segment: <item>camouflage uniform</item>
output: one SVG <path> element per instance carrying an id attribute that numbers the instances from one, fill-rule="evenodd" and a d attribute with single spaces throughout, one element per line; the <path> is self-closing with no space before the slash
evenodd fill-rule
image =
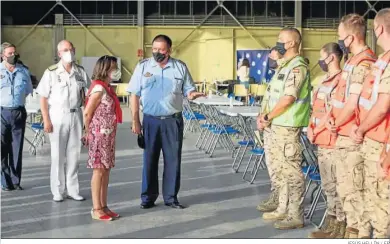
<path id="1" fill-rule="evenodd" d="M 335 165 L 336 163 L 337 184 L 336 188 L 341 200 L 345 214 L 346 214 L 347 226 L 345 238 L 357 238 L 360 219 L 363 209 L 363 158 L 360 150 L 361 146 L 356 144 L 348 137 L 339 135 L 339 136 L 336 142 L 336 147 L 334 155 Z M 365 61 L 356 66 L 352 71 L 349 90 L 350 94 L 356 94 L 360 95 L 365 77 L 368 75 L 371 69 L 371 62 Z"/>
<path id="2" fill-rule="evenodd" d="M 390 235 L 390 184 L 382 177 L 384 176 L 383 171 L 380 165 L 380 157 L 383 150 L 386 145 L 383 143 L 378 142 L 365 137 L 363 144 L 361 148 L 361 153 L 364 160 L 363 163 L 364 172 L 363 187 L 363 201 L 364 199 L 363 211 L 360 222 L 359 229 L 359 237 L 369 237 L 370 235 L 371 225 L 373 228 L 373 234 L 374 238 L 388 238 Z M 387 66 L 381 78 L 378 89 L 378 93 L 390 94 L 390 66 Z"/>
<path id="3" fill-rule="evenodd" d="M 263 130 L 264 146 L 265 159 L 267 168 L 271 183 L 271 195 L 265 200 L 259 203 L 258 207 L 256 208 L 260 211 L 266 212 L 273 211 L 277 208 L 278 204 L 278 189 L 277 185 L 279 181 L 278 177 L 275 171 L 277 167 L 276 162 L 273 161 L 271 156 L 272 140 L 272 135 L 270 125 Z M 268 87 L 262 101 L 261 107 L 262 109 L 261 114 L 266 114 L 270 111 L 268 111 L 269 91 L 270 87 Z"/>
<path id="4" fill-rule="evenodd" d="M 272 140 L 272 146 L 270 150 L 271 159 L 277 176 L 281 178 L 278 180 L 279 192 L 279 205 L 275 211 L 263 214 L 263 219 L 268 220 L 280 220 L 273 225 L 279 229 L 284 229 L 299 228 L 304 226 L 303 219 L 303 208 L 302 204 L 304 189 L 304 179 L 301 167 L 302 159 L 302 147 L 300 143 L 300 136 L 302 128 L 279 126 L 271 124 Z M 303 66 L 298 66 L 294 72 L 290 72 L 284 86 L 284 96 L 290 96 L 297 97 L 306 77 L 307 72 L 307 68 Z"/>
<path id="5" fill-rule="evenodd" d="M 343 210 L 341 202 L 336 190 L 336 166 L 334 161 L 333 156 L 334 149 L 329 149 L 318 147 L 318 160 L 322 186 L 325 193 L 327 197 L 327 214 L 332 216 L 336 216 L 336 219 L 341 222 L 345 220 L 345 214 Z"/>

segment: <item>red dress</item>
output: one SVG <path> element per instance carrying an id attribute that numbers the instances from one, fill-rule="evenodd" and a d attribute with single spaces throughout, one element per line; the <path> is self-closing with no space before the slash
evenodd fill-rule
<path id="1" fill-rule="evenodd" d="M 117 126 L 117 120 L 115 111 L 114 107 L 114 99 L 107 94 L 104 88 L 100 85 L 96 85 L 91 92 L 91 94 L 95 92 L 102 91 L 104 95 L 103 96 L 100 103 L 96 109 L 93 116 L 89 126 L 89 130 L 88 139 L 89 149 L 88 153 L 89 157 L 87 164 L 87 168 L 104 168 L 108 169 L 115 166 L 115 141 Z"/>

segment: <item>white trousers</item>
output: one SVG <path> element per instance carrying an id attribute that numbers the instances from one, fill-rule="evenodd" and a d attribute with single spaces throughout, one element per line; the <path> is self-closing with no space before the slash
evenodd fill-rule
<path id="1" fill-rule="evenodd" d="M 79 194 L 78 170 L 79 166 L 78 161 L 80 156 L 82 131 L 83 122 L 81 110 L 73 113 L 65 113 L 62 111 L 56 111 L 53 109 L 49 111 L 51 120 L 53 125 L 53 132 L 49 134 L 51 146 L 51 166 L 50 185 L 53 196 L 65 195 L 65 186 L 66 184 L 67 194 L 73 196 Z M 65 179 L 65 172 L 66 174 L 66 182 Z"/>

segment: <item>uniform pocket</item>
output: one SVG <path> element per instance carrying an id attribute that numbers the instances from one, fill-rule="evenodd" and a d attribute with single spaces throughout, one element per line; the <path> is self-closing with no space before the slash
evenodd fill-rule
<path id="1" fill-rule="evenodd" d="M 184 80 L 181 78 L 174 78 L 173 83 L 173 93 L 179 93 L 181 94 L 183 90 L 183 86 Z"/>
<path id="2" fill-rule="evenodd" d="M 299 156 L 302 150 L 300 145 L 296 143 L 286 143 L 284 147 L 284 154 L 287 159 L 291 158 L 295 158 L 295 157 Z"/>

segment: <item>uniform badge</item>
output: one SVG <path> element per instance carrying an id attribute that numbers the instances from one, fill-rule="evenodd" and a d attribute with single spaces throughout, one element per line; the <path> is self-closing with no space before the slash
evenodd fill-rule
<path id="1" fill-rule="evenodd" d="M 151 77 L 152 75 L 152 74 L 148 72 L 143 75 L 146 77 Z"/>
<path id="2" fill-rule="evenodd" d="M 300 73 L 300 69 L 293 69 L 293 73 L 295 74 L 299 74 Z"/>
<path id="3" fill-rule="evenodd" d="M 278 80 L 283 80 L 285 76 L 285 74 L 279 74 L 278 76 Z"/>
<path id="4" fill-rule="evenodd" d="M 76 81 L 79 82 L 84 82 L 84 78 L 77 73 L 76 72 L 75 77 Z"/>
<path id="5" fill-rule="evenodd" d="M 5 78 L 5 76 L 1 74 L 0 76 L 0 80 L 1 79 Z"/>

